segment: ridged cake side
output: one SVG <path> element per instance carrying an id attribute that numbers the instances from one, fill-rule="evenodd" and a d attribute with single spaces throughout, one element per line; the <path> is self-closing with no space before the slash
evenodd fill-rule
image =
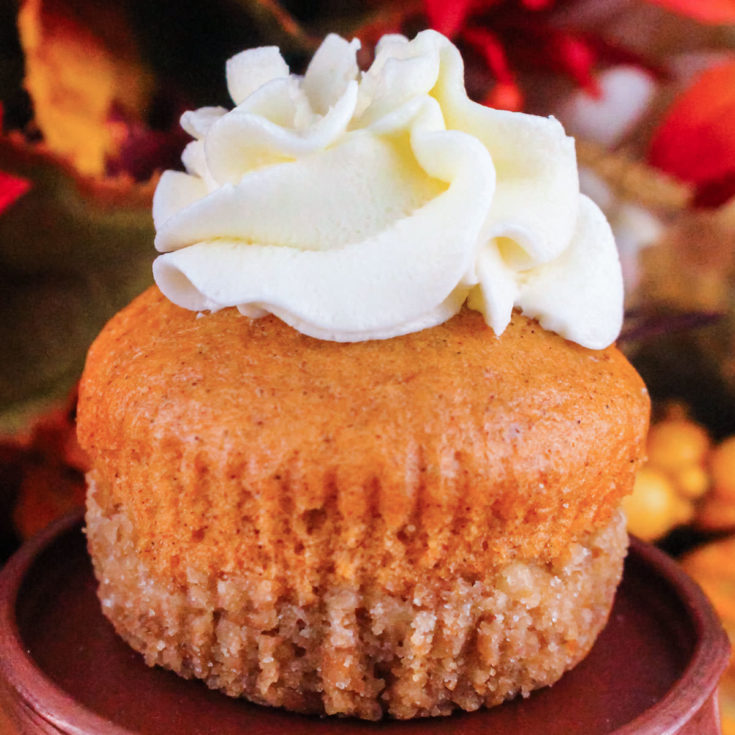
<path id="1" fill-rule="evenodd" d="M 294 590 L 299 604 L 312 604 L 322 583 L 360 587 L 366 576 L 392 594 L 403 594 L 406 580 L 418 576 L 478 578 L 517 559 L 556 560 L 580 537 L 607 526 L 622 496 L 631 489 L 647 426 L 648 397 L 639 377 L 618 350 L 590 351 L 566 341 L 517 314 L 500 339 L 491 332 L 477 312 L 465 311 L 439 327 L 381 342 L 337 344 L 307 338 L 270 316 L 253 321 L 229 310 L 200 317 L 173 305 L 152 288 L 110 321 L 91 349 L 81 387 L 78 421 L 80 442 L 90 455 L 102 507 L 124 509 L 135 530 L 136 552 L 152 573 L 184 585 L 188 568 L 216 569 L 233 576 L 252 569 L 269 584 Z"/>

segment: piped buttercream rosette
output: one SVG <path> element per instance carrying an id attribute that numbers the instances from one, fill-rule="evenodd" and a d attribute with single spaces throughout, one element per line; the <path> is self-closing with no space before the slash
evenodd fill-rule
<path id="1" fill-rule="evenodd" d="M 153 211 L 159 256 L 154 263 L 154 276 L 162 292 L 176 304 L 191 310 L 214 310 L 234 306 L 251 318 L 270 312 L 309 336 L 340 341 L 388 338 L 444 322 L 466 304 L 481 311 L 496 334 L 502 333 L 515 307 L 564 337 L 591 348 L 603 348 L 615 340 L 622 322 L 622 277 L 611 230 L 597 207 L 579 192 L 574 144 L 556 120 L 488 108 L 470 101 L 464 89 L 462 60 L 457 49 L 441 34 L 426 30 L 410 41 L 399 35 L 381 39 L 372 66 L 362 74 L 355 59 L 359 44 L 330 34 L 318 49 L 303 77 L 293 75 L 273 46 L 245 51 L 227 61 L 227 81 L 235 109 L 205 108 L 183 114 L 182 125 L 194 138 L 181 156 L 187 172 L 165 171 L 155 193 Z"/>

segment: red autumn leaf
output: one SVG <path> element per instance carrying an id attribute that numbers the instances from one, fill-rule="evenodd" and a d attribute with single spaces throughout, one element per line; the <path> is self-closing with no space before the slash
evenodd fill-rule
<path id="1" fill-rule="evenodd" d="M 26 193 L 31 188 L 31 184 L 27 179 L 11 175 L 0 171 L 0 214 L 15 201 Z M 4 108 L 0 101 L 0 135 L 2 135 L 4 118 Z"/>
<path id="2" fill-rule="evenodd" d="M 513 78 L 502 43 L 496 35 L 487 29 L 475 26 L 466 28 L 462 35 L 462 39 L 476 51 L 482 57 L 490 71 L 499 82 L 511 82 Z"/>
<path id="3" fill-rule="evenodd" d="M 469 13 L 472 0 L 424 0 L 425 11 L 431 27 L 436 30 L 451 38 L 462 28 Z"/>
<path id="4" fill-rule="evenodd" d="M 559 32 L 552 35 L 548 42 L 550 58 L 555 60 L 557 66 L 571 77 L 578 84 L 593 95 L 597 95 L 599 91 L 598 85 L 592 71 L 597 59 L 597 55 L 591 44 L 585 39 L 566 32 Z"/>
<path id="5" fill-rule="evenodd" d="M 719 179 L 702 184 L 696 190 L 693 202 L 695 206 L 706 208 L 715 208 L 720 206 L 731 200 L 735 195 L 735 169 L 725 176 Z"/>
<path id="6" fill-rule="evenodd" d="M 735 0 L 650 0 L 648 1 L 657 4 L 675 12 L 691 17 L 701 22 L 717 24 L 735 23 Z"/>
<path id="7" fill-rule="evenodd" d="M 513 82 L 498 82 L 488 93 L 483 101 L 485 105 L 498 109 L 503 109 L 513 111 L 519 111 L 523 109 L 524 98 L 523 94 L 518 85 Z"/>
<path id="8" fill-rule="evenodd" d="M 699 186 L 730 178 L 735 170 L 735 68 L 735 60 L 710 69 L 698 76 L 690 87 L 676 100 L 653 137 L 649 154 L 650 163 L 682 180 L 695 183 Z"/>
<path id="9" fill-rule="evenodd" d="M 555 0 L 521 0 L 523 6 L 529 10 L 534 11 L 539 11 L 549 9 L 554 4 Z"/>
<path id="10" fill-rule="evenodd" d="M 491 107 L 516 111 L 521 109 L 523 104 L 523 95 L 515 80 L 514 75 L 510 67 L 503 44 L 497 36 L 486 28 L 471 26 L 464 30 L 461 37 L 463 41 L 480 55 L 496 80 L 496 84 L 485 97 L 483 103 Z"/>
<path id="11" fill-rule="evenodd" d="M 30 182 L 26 179 L 14 176 L 0 171 L 0 214 L 28 191 L 31 187 Z"/>

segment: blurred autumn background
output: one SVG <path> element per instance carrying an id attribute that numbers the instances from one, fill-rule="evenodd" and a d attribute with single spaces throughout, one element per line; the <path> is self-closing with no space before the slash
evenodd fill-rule
<path id="1" fill-rule="evenodd" d="M 627 506 L 630 530 L 675 554 L 708 591 L 731 634 L 735 638 L 735 0 L 361 0 L 226 0 L 190 1 L 0 0 L 0 525 L 0 562 L 24 539 L 82 502 L 85 458 L 74 440 L 75 389 L 87 347 L 107 319 L 151 282 L 153 227 L 149 207 L 160 170 L 177 167 L 186 138 L 177 124 L 182 111 L 203 105 L 227 104 L 224 60 L 247 46 L 278 44 L 295 72 L 300 70 L 328 31 L 362 39 L 362 63 L 369 64 L 375 41 L 384 33 L 436 28 L 452 38 L 464 52 L 469 95 L 490 106 L 557 116 L 577 139 L 582 188 L 605 210 L 616 234 L 627 286 L 626 321 L 620 343 L 646 379 L 655 403 L 647 462 Z M 725 733 L 735 733 L 735 667 L 722 683 Z"/>

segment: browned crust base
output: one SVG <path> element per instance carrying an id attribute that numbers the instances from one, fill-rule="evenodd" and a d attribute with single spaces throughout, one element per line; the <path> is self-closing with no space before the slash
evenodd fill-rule
<path id="1" fill-rule="evenodd" d="M 606 621 L 621 574 L 627 539 L 622 514 L 616 513 L 606 528 L 570 545 L 555 562 L 514 561 L 482 579 L 417 578 L 410 594 L 395 595 L 376 585 L 342 586 L 318 590 L 318 602 L 302 606 L 258 576 L 214 574 L 190 567 L 184 585 L 156 578 L 136 551 L 134 528 L 122 509 L 103 514 L 92 484 L 88 499 L 87 532 L 104 612 L 130 646 L 141 652 L 149 665 L 160 665 L 187 677 L 197 677 L 228 694 L 301 712 L 350 715 L 373 720 L 386 714 L 398 718 L 444 715 L 455 709 L 474 710 L 553 683 L 585 656 Z"/>

